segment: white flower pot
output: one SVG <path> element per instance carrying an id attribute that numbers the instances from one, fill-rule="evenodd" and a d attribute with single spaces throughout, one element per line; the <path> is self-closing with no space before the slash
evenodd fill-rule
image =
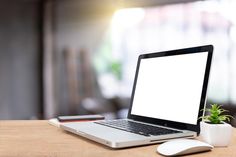
<path id="1" fill-rule="evenodd" d="M 201 131 L 200 134 L 203 140 L 208 143 L 212 145 L 217 147 L 221 147 L 228 146 L 230 142 L 232 135 L 232 127 L 231 125 L 227 123 L 219 124 L 213 124 L 207 123 L 202 121 L 200 124 Z"/>

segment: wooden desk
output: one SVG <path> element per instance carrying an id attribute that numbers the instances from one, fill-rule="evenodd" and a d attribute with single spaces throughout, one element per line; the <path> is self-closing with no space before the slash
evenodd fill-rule
<path id="1" fill-rule="evenodd" d="M 47 121 L 0 121 L 0 157 L 10 157 L 15 156 L 22 157 L 20 156 L 29 157 L 41 156 L 52 157 L 123 157 L 155 157 L 162 156 L 156 153 L 157 144 L 153 145 L 132 148 L 115 150 L 109 148 L 91 141 L 85 139 L 78 136 L 61 130 L 47 123 Z M 207 156 L 212 157 L 236 157 L 236 129 L 234 129 L 233 138 L 230 145 L 224 148 L 215 148 L 210 152 L 201 153 L 192 155 L 190 156 L 197 157 L 203 157 Z"/>

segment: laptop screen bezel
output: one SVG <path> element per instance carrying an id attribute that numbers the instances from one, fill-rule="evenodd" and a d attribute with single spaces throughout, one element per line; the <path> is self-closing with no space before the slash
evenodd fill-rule
<path id="1" fill-rule="evenodd" d="M 155 124 L 178 129 L 186 130 L 190 130 L 195 132 L 200 133 L 200 121 L 199 117 L 203 115 L 203 110 L 206 100 L 207 90 L 211 65 L 213 52 L 213 46 L 211 45 L 204 45 L 206 46 L 202 46 L 187 48 L 182 49 L 159 52 L 144 54 L 139 55 L 135 74 L 131 98 L 129 111 L 128 112 L 128 119 L 131 119 L 147 123 Z M 139 69 L 141 60 L 144 59 L 148 58 L 163 57 L 168 56 L 181 55 L 197 53 L 203 53 L 201 52 L 206 52 L 208 53 L 203 83 L 199 109 L 197 124 L 196 125 L 183 123 L 160 119 L 147 117 L 131 114 L 134 96 L 135 94 L 136 85 L 138 76 Z"/>

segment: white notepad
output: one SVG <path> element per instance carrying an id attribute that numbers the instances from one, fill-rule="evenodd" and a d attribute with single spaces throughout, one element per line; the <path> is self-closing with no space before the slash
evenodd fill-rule
<path id="1" fill-rule="evenodd" d="M 57 118 L 51 118 L 53 119 L 49 119 L 48 122 L 50 124 L 59 128 L 60 128 L 60 124 L 61 124 L 58 120 Z"/>

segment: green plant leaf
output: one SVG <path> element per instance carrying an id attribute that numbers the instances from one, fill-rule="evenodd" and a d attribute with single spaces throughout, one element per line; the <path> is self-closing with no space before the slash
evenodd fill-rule
<path id="1" fill-rule="evenodd" d="M 210 115 L 206 115 L 199 118 L 202 119 L 204 121 L 208 121 L 213 124 L 219 124 L 223 122 L 227 121 L 229 122 L 231 118 L 235 118 L 230 115 L 225 115 L 221 113 L 225 112 L 229 112 L 227 110 L 223 109 L 222 110 L 222 106 L 217 104 L 213 104 L 212 103 L 211 108 L 206 108 L 205 111 L 206 112 L 210 113 L 208 114 Z"/>

